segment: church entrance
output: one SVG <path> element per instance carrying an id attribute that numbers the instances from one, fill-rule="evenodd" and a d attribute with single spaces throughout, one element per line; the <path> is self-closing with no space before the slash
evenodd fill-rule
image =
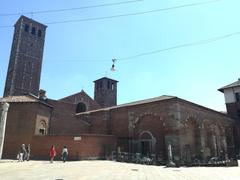
<path id="1" fill-rule="evenodd" d="M 141 154 L 146 156 L 151 154 L 151 141 L 141 141 Z"/>
<path id="2" fill-rule="evenodd" d="M 140 151 L 142 155 L 147 156 L 151 155 L 153 150 L 153 145 L 154 145 L 153 141 L 153 137 L 151 133 L 147 131 L 143 132 L 140 136 L 139 144 L 140 146 Z"/>

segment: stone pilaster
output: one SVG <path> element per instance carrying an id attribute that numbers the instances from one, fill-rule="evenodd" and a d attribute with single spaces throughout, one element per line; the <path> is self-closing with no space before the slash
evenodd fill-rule
<path id="1" fill-rule="evenodd" d="M 200 127 L 200 145 L 201 143 L 200 151 L 202 160 L 205 161 L 206 160 L 205 147 L 206 149 L 205 140 L 205 133 L 204 126 L 203 123 Z"/>
<path id="2" fill-rule="evenodd" d="M 0 159 L 2 158 L 2 154 L 4 141 L 5 133 L 5 129 L 7 116 L 7 112 L 9 107 L 9 104 L 5 103 L 2 103 L 1 101 L 0 106 Z"/>

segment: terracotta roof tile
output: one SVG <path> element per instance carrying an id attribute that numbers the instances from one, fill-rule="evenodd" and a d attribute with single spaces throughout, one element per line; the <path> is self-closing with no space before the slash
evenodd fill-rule
<path id="1" fill-rule="evenodd" d="M 107 111 L 113 109 L 119 108 L 121 107 L 125 107 L 137 105 L 149 103 L 153 102 L 166 100 L 176 98 L 176 96 L 173 96 L 163 95 L 158 97 L 142 100 L 133 102 L 119 105 L 105 108 L 98 109 L 96 110 L 88 111 L 81 113 L 79 113 L 79 115 L 82 114 L 88 114 L 92 112 L 103 111 Z"/>

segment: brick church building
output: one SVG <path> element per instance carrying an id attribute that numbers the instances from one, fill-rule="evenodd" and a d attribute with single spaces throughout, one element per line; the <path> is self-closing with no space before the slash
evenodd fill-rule
<path id="1" fill-rule="evenodd" d="M 212 157 L 218 157 L 222 156 L 226 159 L 235 157 L 235 149 L 234 132 L 237 132 L 236 125 L 236 119 L 239 119 L 239 107 L 235 109 L 235 101 L 228 102 L 231 92 L 226 92 L 233 87 L 226 86 L 219 90 L 227 96 L 226 100 L 228 112 L 231 112 L 230 116 L 177 97 L 165 95 L 153 98 L 125 104 L 117 105 L 117 85 L 118 81 L 105 77 L 99 79 L 94 82 L 94 98 L 92 98 L 84 91 L 56 100 L 51 99 L 46 97 L 44 90 L 39 90 L 40 78 L 46 26 L 22 15 L 15 25 L 15 30 L 5 86 L 4 97 L 0 98 L 1 106 L 5 103 L 9 104 L 8 110 L 5 114 L 6 124 L 1 127 L 3 147 L 2 154 L 3 158 L 15 158 L 19 150 L 21 144 L 31 144 L 31 157 L 37 159 L 47 159 L 49 156 L 49 149 L 51 145 L 55 145 L 59 156 L 64 145 L 68 146 L 70 159 L 85 159 L 110 158 L 113 151 L 118 151 L 130 153 L 138 153 L 144 156 L 149 156 L 153 155 L 165 163 L 169 155 L 168 150 L 169 145 L 171 145 L 173 161 L 178 161 L 183 164 L 191 161 L 194 159 L 205 161 Z M 240 84 L 239 81 L 233 85 L 237 86 L 239 91 Z M 238 93 L 234 98 L 240 98 Z M 3 119 L 3 112 L 0 116 Z M 233 114 L 237 116 L 231 116 Z"/>

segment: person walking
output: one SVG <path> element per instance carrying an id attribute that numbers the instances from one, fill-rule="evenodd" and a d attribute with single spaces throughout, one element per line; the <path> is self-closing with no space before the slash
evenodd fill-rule
<path id="1" fill-rule="evenodd" d="M 56 151 L 54 145 L 52 145 L 50 149 L 50 162 L 53 163 L 54 158 L 56 155 Z"/>
<path id="2" fill-rule="evenodd" d="M 26 151 L 25 144 L 22 144 L 20 148 L 19 154 L 19 158 L 18 161 L 22 162 L 26 159 L 25 158 L 27 152 Z"/>
<path id="3" fill-rule="evenodd" d="M 26 151 L 27 155 L 26 156 L 26 160 L 29 161 L 30 157 L 30 150 L 31 152 L 30 144 L 28 144 L 27 148 L 26 146 Z"/>
<path id="4" fill-rule="evenodd" d="M 64 146 L 62 150 L 62 158 L 63 162 L 66 162 L 68 155 L 68 150 L 66 146 Z"/>

